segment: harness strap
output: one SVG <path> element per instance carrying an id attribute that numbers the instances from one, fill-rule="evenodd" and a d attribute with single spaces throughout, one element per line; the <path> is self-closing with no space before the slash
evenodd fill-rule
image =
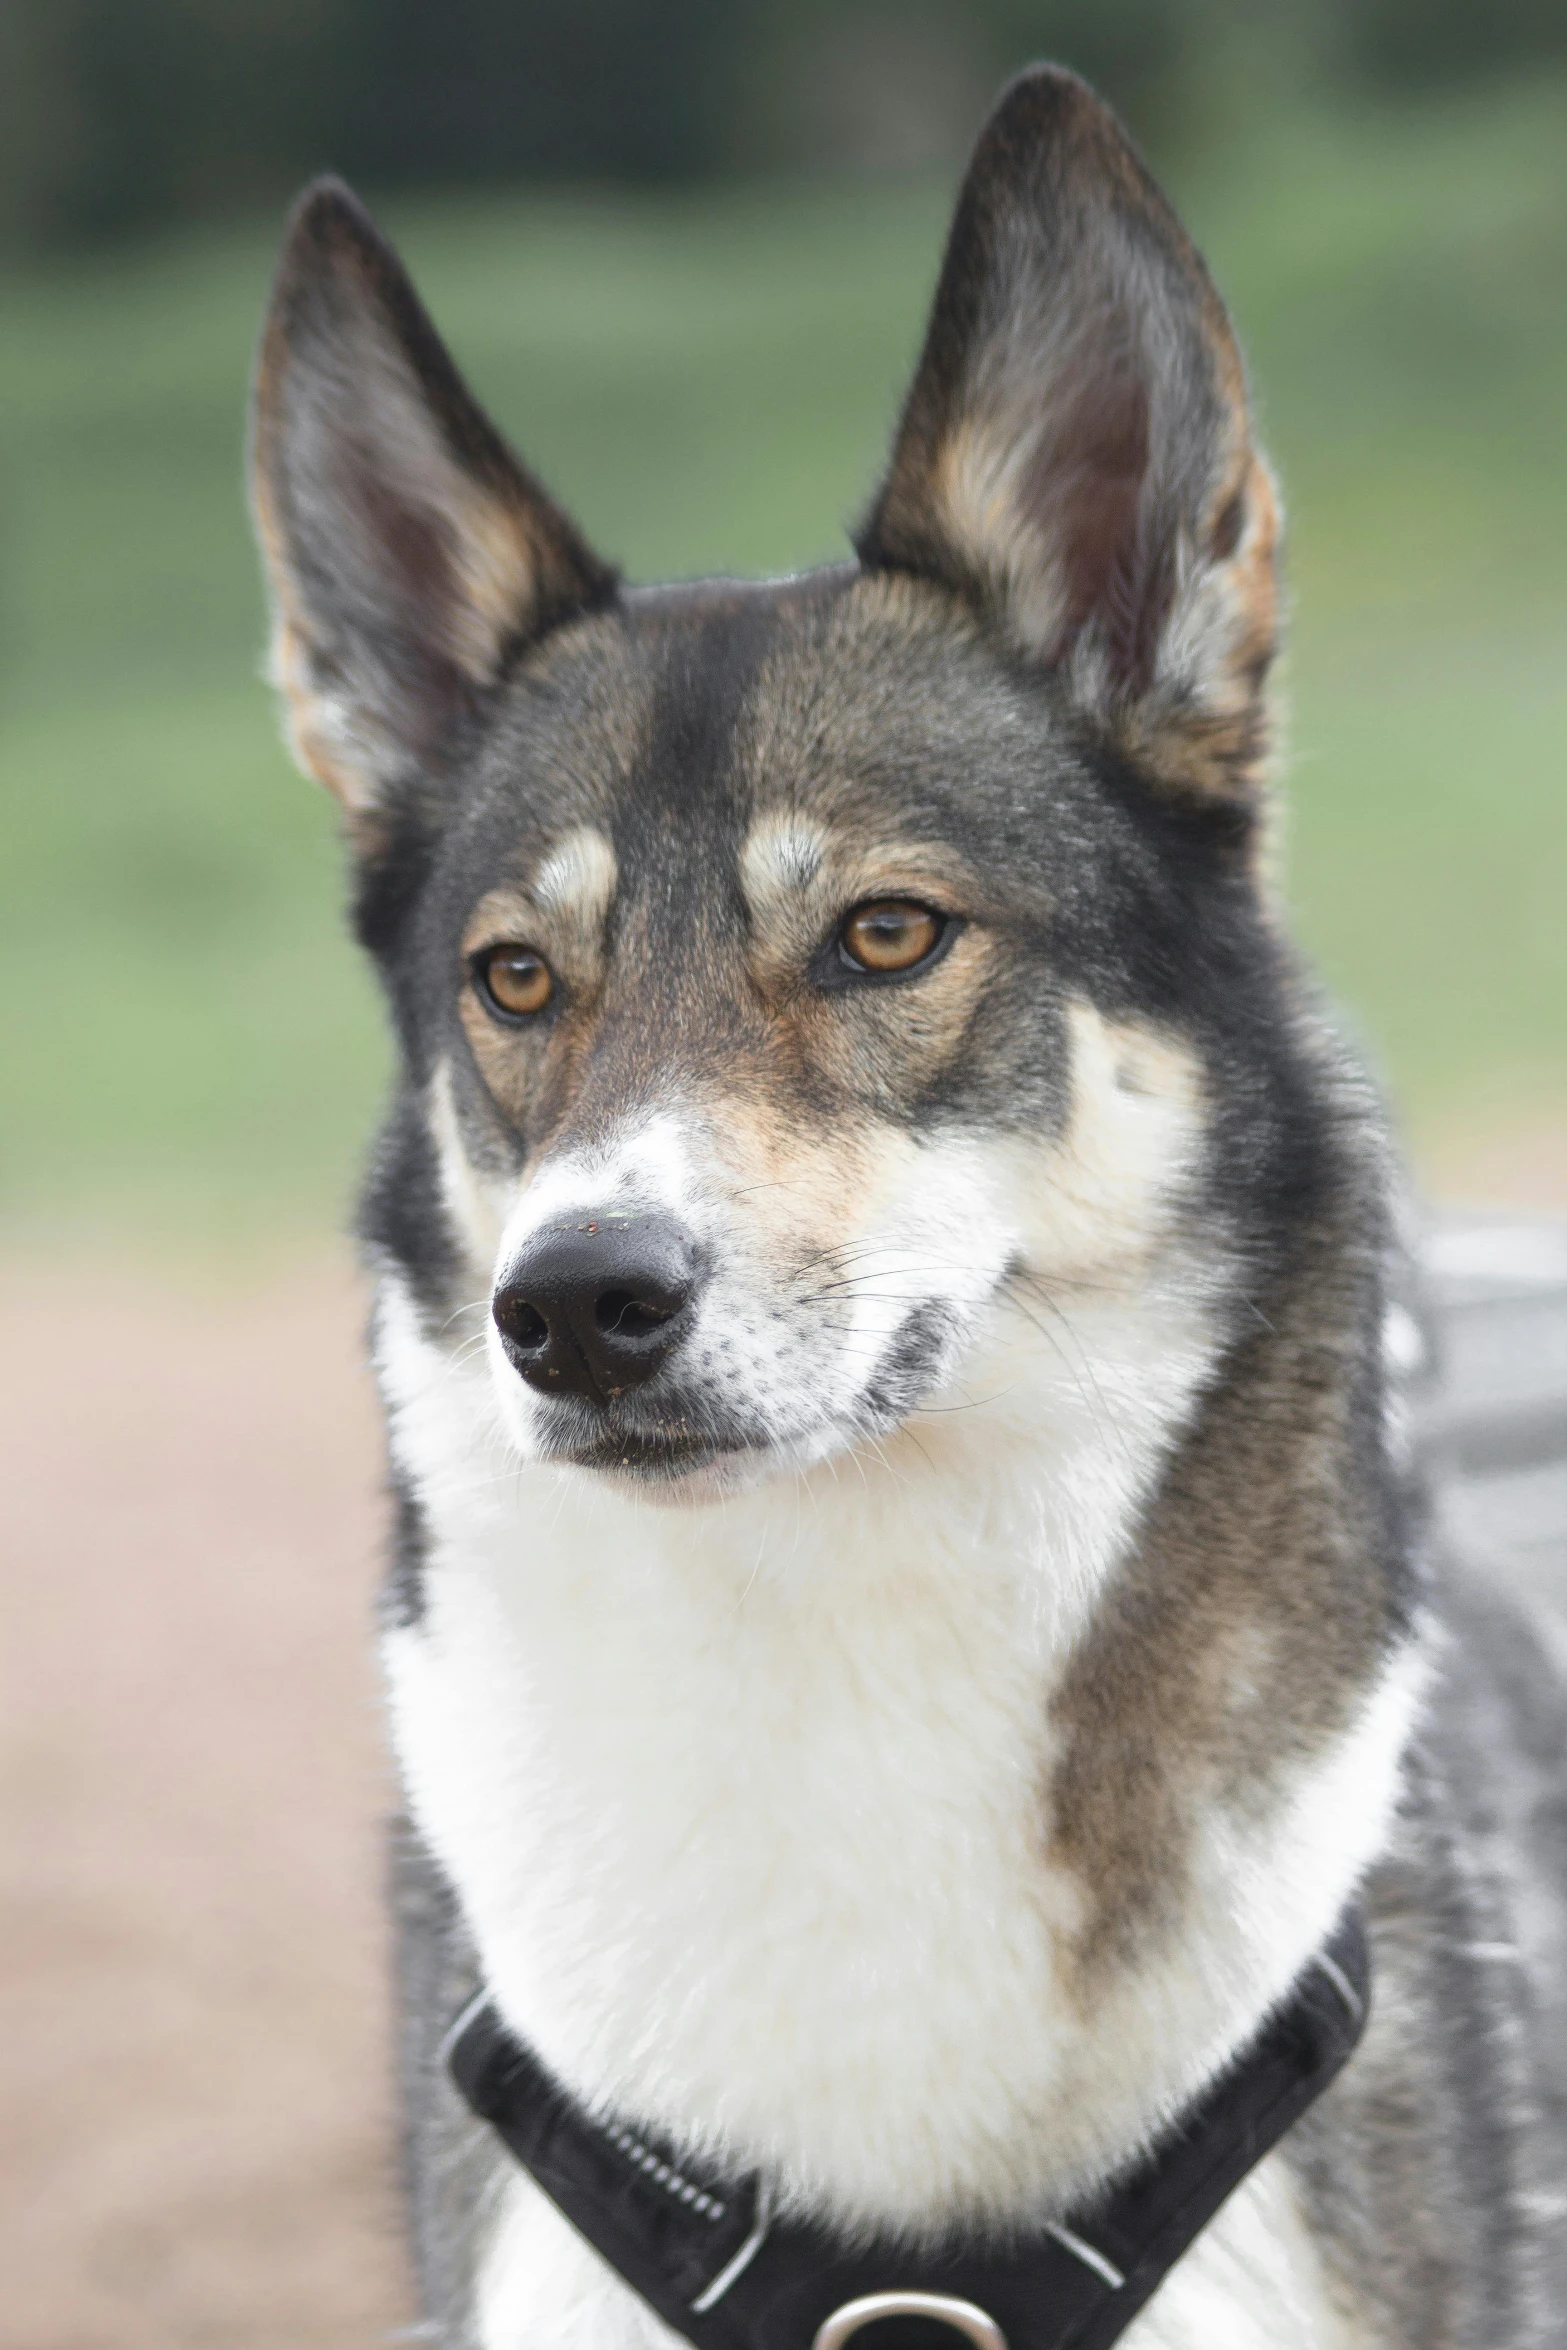
<path id="1" fill-rule="evenodd" d="M 889 2238 L 845 2245 L 813 2221 L 775 2216 L 763 2177 L 723 2181 L 640 2132 L 591 2118 L 505 2025 L 484 1992 L 460 2015 L 447 2041 L 457 2087 L 572 2224 L 666 2322 L 700 2350 L 840 2350 L 862 2327 L 875 2326 L 874 2350 L 952 2350 L 955 2333 L 979 2350 L 1109 2350 L 1224 2200 L 1334 2078 L 1362 2035 L 1369 2003 L 1369 1953 L 1362 1918 L 1352 1910 L 1245 2051 L 1136 2168 L 1080 2209 L 998 2244 L 960 2237 L 933 2248 L 912 2248 Z"/>

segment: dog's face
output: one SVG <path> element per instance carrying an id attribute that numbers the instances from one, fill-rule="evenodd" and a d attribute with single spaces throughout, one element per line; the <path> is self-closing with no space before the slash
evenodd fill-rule
<path id="1" fill-rule="evenodd" d="M 445 1197 L 456 1210 L 475 1272 L 494 1279 L 491 1351 L 513 1434 L 526 1449 L 643 1476 L 801 1460 L 889 1428 L 965 1361 L 1002 1288 L 1015 1317 L 1031 1272 L 1103 1276 L 1153 1244 L 1192 1161 L 1199 1102 L 1189 1053 L 1159 1031 L 1155 970 L 1106 1001 L 1093 976 L 1122 929 L 1143 941 L 1171 926 L 1148 841 L 1094 786 L 1064 709 L 917 584 L 849 575 L 790 589 L 660 595 L 576 624 L 518 672 L 437 858 L 410 967 Z"/>
<path id="2" fill-rule="evenodd" d="M 343 799 L 362 866 L 362 927 L 388 978 L 404 1052 L 404 1087 L 372 1196 L 372 1236 L 403 1264 L 437 1324 L 482 1291 L 497 1393 L 519 1450 L 685 1496 L 877 1438 L 942 1389 L 974 1401 L 1063 1290 L 1139 1279 L 1192 1220 L 1231 1213 L 1215 1073 L 1267 1064 L 1256 1009 L 1273 999 L 1273 948 L 1251 854 L 1264 675 L 1273 642 L 1274 501 L 1250 442 L 1234 341 L 1199 261 L 1107 114 L 1070 76 L 1040 71 L 1012 87 L 984 135 L 959 206 L 925 353 L 856 565 L 786 582 L 627 593 L 509 453 L 467 395 L 395 260 L 343 190 L 318 190 L 296 218 L 263 348 L 257 407 L 257 509 L 277 602 L 276 662 L 301 759 Z"/>

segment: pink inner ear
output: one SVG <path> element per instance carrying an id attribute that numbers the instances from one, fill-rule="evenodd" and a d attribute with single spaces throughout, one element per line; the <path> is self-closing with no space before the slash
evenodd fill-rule
<path id="1" fill-rule="evenodd" d="M 1149 393 L 1128 336 L 1102 365 L 1086 357 L 1071 365 L 1051 386 L 1051 412 L 1024 477 L 1023 493 L 1029 520 L 1045 542 L 1055 548 L 1062 587 L 1062 617 L 1046 658 L 1060 660 L 1089 623 L 1097 620 L 1113 671 L 1120 682 L 1143 685 L 1151 674 L 1167 593 L 1167 565 L 1149 541 L 1142 509 L 1150 446 Z"/>

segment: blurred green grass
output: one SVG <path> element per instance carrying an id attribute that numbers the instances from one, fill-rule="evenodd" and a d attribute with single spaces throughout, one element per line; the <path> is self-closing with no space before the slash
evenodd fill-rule
<path id="1" fill-rule="evenodd" d="M 340 877 L 326 805 L 286 768 L 256 671 L 263 620 L 241 503 L 239 451 L 244 383 L 272 239 L 234 231 L 0 282 L 0 991 L 0 1213 L 213 1233 L 323 1220 L 346 1195 L 386 1062 L 371 988 L 340 933 Z M 1417 1133 L 1567 1105 L 1567 464 L 1567 93 L 1557 86 L 1387 113 L 1259 121 L 1169 176 L 1238 318 L 1292 517 L 1290 890 L 1304 934 L 1382 1063 Z M 874 475 L 921 326 L 950 191 L 886 187 L 776 189 L 677 201 L 499 199 L 388 207 L 387 217 L 477 390 L 601 545 L 638 577 L 793 567 L 834 553 Z"/>

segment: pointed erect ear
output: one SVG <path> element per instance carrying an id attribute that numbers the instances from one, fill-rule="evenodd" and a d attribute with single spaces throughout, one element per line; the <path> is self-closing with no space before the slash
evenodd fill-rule
<path id="1" fill-rule="evenodd" d="M 902 417 L 889 474 L 856 543 L 867 567 L 917 572 L 944 584 L 986 612 L 1028 658 L 1059 668 L 1077 704 L 1177 788 L 1246 797 L 1265 753 L 1264 682 L 1275 639 L 1277 510 L 1270 475 L 1251 442 L 1241 359 L 1224 311 L 1199 255 L 1112 116 L 1082 81 L 1060 69 L 1039 67 L 1010 84 L 981 136 L 959 200 L 920 365 Z"/>
<path id="2" fill-rule="evenodd" d="M 466 389 L 395 255 L 346 187 L 326 180 L 305 193 L 291 221 L 261 344 L 254 399 L 252 497 L 274 604 L 273 673 L 287 706 L 291 744 L 302 765 L 337 793 L 352 817 L 368 821 L 398 785 L 438 777 L 474 708 L 517 645 L 613 596 L 617 580 L 508 449 Z"/>

